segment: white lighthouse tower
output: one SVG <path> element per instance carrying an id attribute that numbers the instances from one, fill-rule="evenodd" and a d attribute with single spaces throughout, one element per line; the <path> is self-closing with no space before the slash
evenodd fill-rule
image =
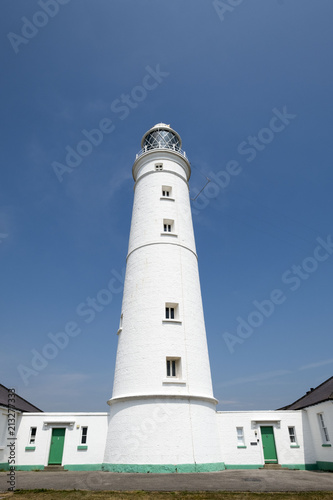
<path id="1" fill-rule="evenodd" d="M 190 208 L 188 181 L 191 174 L 190 164 L 183 149 L 180 136 L 168 125 L 159 123 L 147 132 L 142 139 L 142 149 L 137 155 L 133 167 L 135 190 L 120 326 L 112 399 L 107 402 L 110 406 L 110 420 L 103 467 L 106 470 L 122 472 L 185 472 L 223 470 L 217 424 L 216 407 L 217 401 L 213 396 L 195 243 Z"/>

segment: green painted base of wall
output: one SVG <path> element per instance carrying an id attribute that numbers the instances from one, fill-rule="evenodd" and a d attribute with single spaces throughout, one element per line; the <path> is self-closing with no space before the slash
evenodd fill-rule
<path id="1" fill-rule="evenodd" d="M 73 464 L 69 465 L 64 465 L 64 470 L 75 471 L 102 471 L 102 464 Z M 15 471 L 37 471 L 44 470 L 45 466 L 43 465 L 19 465 L 15 466 Z M 8 471 L 9 469 L 8 463 L 0 463 L 0 470 Z"/>
<path id="2" fill-rule="evenodd" d="M 236 470 L 247 469 L 258 469 L 263 467 L 263 464 L 234 464 L 212 463 L 206 464 L 181 464 L 177 465 L 167 464 L 156 464 L 150 465 L 146 464 L 142 465 L 136 464 L 76 464 L 64 465 L 64 470 L 75 471 L 102 471 L 132 473 L 182 473 L 205 472 L 213 472 L 232 469 Z M 319 470 L 333 472 L 333 462 L 327 462 L 319 461 L 314 464 L 281 464 L 283 468 L 287 468 L 293 470 L 307 470 L 312 471 Z M 38 471 L 44 469 L 44 465 L 18 465 L 14 467 L 16 471 Z M 7 462 L 5 463 L 0 463 L 0 471 L 9 471 L 9 466 Z"/>
<path id="3" fill-rule="evenodd" d="M 317 463 L 319 471 L 320 470 L 329 471 L 333 472 L 333 462 L 328 462 L 318 461 Z"/>
<path id="4" fill-rule="evenodd" d="M 24 471 L 43 470 L 45 466 L 41 465 L 19 465 L 15 465 L 15 471 Z M 10 469 L 8 462 L 4 463 L 0 463 L 0 471 L 9 471 Z"/>
<path id="5" fill-rule="evenodd" d="M 31 471 L 42 470 L 44 469 L 44 465 L 15 465 L 15 471 Z M 9 470 L 9 466 L 8 463 L 0 463 L 0 471 L 3 470 L 7 471 Z"/>
<path id="6" fill-rule="evenodd" d="M 331 470 L 329 468 L 325 469 L 321 466 L 318 464 L 325 464 L 325 462 L 317 462 L 319 463 L 311 464 L 281 464 L 281 468 L 286 468 L 292 470 Z M 256 469 L 263 468 L 263 464 L 227 464 L 225 465 L 226 469 Z M 333 471 L 333 463 L 326 462 L 326 464 L 329 464 L 332 468 Z"/>
<path id="7" fill-rule="evenodd" d="M 177 473 L 212 472 L 220 471 L 226 468 L 224 463 L 207 463 L 205 464 L 179 464 L 175 465 L 171 464 L 103 464 L 102 470 L 110 472 L 131 473 Z"/>
<path id="8" fill-rule="evenodd" d="M 102 471 L 102 464 L 73 464 L 67 465 L 68 464 L 64 465 L 64 469 L 71 471 Z"/>
<path id="9" fill-rule="evenodd" d="M 313 464 L 282 464 L 283 469 L 284 468 L 287 468 L 291 470 L 318 470 L 317 462 Z"/>
<path id="10" fill-rule="evenodd" d="M 44 465 L 19 465 L 14 468 L 19 471 L 33 471 L 42 470 L 44 469 Z"/>
<path id="11" fill-rule="evenodd" d="M 263 465 L 261 464 L 226 464 L 225 466 L 227 470 L 230 469 L 235 469 L 233 470 L 240 469 L 257 469 L 263 467 Z"/>

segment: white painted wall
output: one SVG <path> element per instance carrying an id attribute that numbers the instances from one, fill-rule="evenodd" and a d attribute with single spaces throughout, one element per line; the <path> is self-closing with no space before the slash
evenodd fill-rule
<path id="1" fill-rule="evenodd" d="M 138 394 L 192 394 L 213 397 L 209 361 L 201 299 L 196 257 L 185 249 L 172 245 L 155 245 L 139 249 L 128 259 L 123 306 L 123 329 L 119 336 L 113 397 Z M 166 382 L 166 356 L 181 357 L 182 363 L 182 385 L 171 385 Z M 179 303 L 179 320 L 182 322 L 177 324 L 164 322 L 166 302 Z M 171 269 L 167 271 L 162 263 L 169 262 Z M 183 282 L 183 275 L 190 284 L 190 290 Z"/>
<path id="2" fill-rule="evenodd" d="M 123 326 L 119 338 L 113 392 L 113 398 L 136 394 L 189 394 L 213 396 L 198 269 L 185 167 L 188 168 L 186 161 L 171 152 L 152 152 L 140 159 L 135 170 L 136 184 L 122 309 L 123 317 Z M 185 383 L 178 386 L 166 384 L 165 360 L 167 356 L 182 357 L 182 377 Z M 179 324 L 163 323 L 166 302 L 179 303 Z M 163 222 L 165 218 L 175 220 L 175 235 L 163 234 Z M 172 200 L 161 198 L 163 185 L 172 186 Z M 163 172 L 155 172 L 155 163 L 163 161 Z"/>
<path id="3" fill-rule="evenodd" d="M 111 406 L 111 419 L 105 453 L 105 463 L 120 464 L 178 464 L 211 463 L 220 462 L 221 456 L 220 445 L 217 436 L 217 425 L 214 405 L 200 401 L 194 401 L 190 403 L 188 399 L 157 398 L 152 400 L 123 401 Z"/>
<path id="4" fill-rule="evenodd" d="M 316 405 L 306 408 L 305 412 L 307 416 L 311 433 L 313 440 L 315 451 L 316 461 L 328 462 L 333 463 L 333 401 L 327 401 Z M 320 431 L 320 427 L 318 419 L 318 413 L 323 413 L 324 418 L 325 422 L 328 432 L 330 440 L 331 447 L 325 447 L 321 445 L 327 444 L 323 439 L 322 435 Z"/>
<path id="5" fill-rule="evenodd" d="M 303 410 L 293 411 L 215 412 L 213 403 L 186 399 L 165 398 L 145 399 L 140 398 L 136 400 L 123 401 L 111 406 L 112 426 L 108 427 L 108 413 L 17 413 L 16 465 L 22 466 L 47 465 L 52 431 L 52 426 L 66 427 L 63 461 L 63 465 L 85 465 L 102 464 L 105 456 L 111 459 L 106 463 L 148 464 L 175 464 L 224 462 L 228 467 L 264 465 L 264 459 L 261 440 L 260 425 L 273 425 L 278 459 L 279 463 L 291 467 L 304 464 L 316 464 L 316 462 L 333 462 L 332 447 L 323 447 L 317 413 L 324 412 L 330 438 L 333 434 L 333 425 L 332 402 L 326 402 Z M 0 429 L 0 463 L 6 463 L 8 459 L 7 440 L 7 408 L 1 408 Z M 29 441 L 30 427 L 37 427 L 35 451 L 26 451 Z M 87 450 L 79 451 L 82 425 L 88 427 Z M 237 448 L 237 438 L 236 427 L 244 427 L 245 448 Z M 295 426 L 298 448 L 292 448 L 289 438 L 288 426 Z M 221 440 L 215 438 L 218 432 Z M 250 445 L 258 440 L 257 445 Z M 110 436 L 107 440 L 107 429 Z"/>
<path id="6" fill-rule="evenodd" d="M 66 427 L 63 458 L 62 465 L 89 464 L 102 464 L 108 423 L 108 413 L 24 413 L 18 430 L 17 438 L 17 463 L 20 465 L 47 465 L 49 455 L 52 431 L 52 427 Z M 88 449 L 83 451 L 76 449 L 81 443 L 81 426 L 88 426 L 87 443 Z M 36 441 L 34 445 L 29 444 L 30 427 L 37 427 Z M 35 446 L 35 451 L 26 451 L 25 448 L 31 446 Z"/>
<path id="7" fill-rule="evenodd" d="M 7 464 L 10 450 L 7 446 L 9 442 L 7 438 L 11 437 L 8 432 L 8 408 L 6 407 L 0 406 L 0 464 Z M 18 411 L 15 411 L 15 428 L 17 429 L 19 428 L 22 416 L 22 413 Z M 11 414 L 12 417 L 12 411 Z"/>
<path id="8" fill-rule="evenodd" d="M 300 465 L 306 463 L 316 463 L 315 456 L 313 450 L 311 436 L 308 435 L 304 436 L 302 411 L 255 411 L 253 412 L 218 412 L 218 422 L 223 459 L 227 466 L 248 465 L 264 465 L 264 457 L 261 439 L 260 425 L 273 426 L 278 462 L 280 465 Z M 237 448 L 237 438 L 236 427 L 244 427 L 245 444 L 246 448 Z M 292 447 L 289 439 L 288 426 L 293 426 L 296 430 L 297 442 L 299 448 Z M 257 442 L 257 445 L 251 445 L 251 442 Z"/>
<path id="9" fill-rule="evenodd" d="M 8 455 L 6 447 L 7 441 L 7 408 L 0 406 L 0 464 L 5 462 L 6 464 Z"/>
<path id="10" fill-rule="evenodd" d="M 190 169 L 188 161 L 179 154 L 169 150 L 152 150 L 135 160 L 133 175 L 136 182 L 122 308 L 122 329 L 119 335 L 111 409 L 111 418 L 105 456 L 105 463 L 142 464 L 165 464 L 213 462 L 221 462 L 212 385 L 200 286 L 198 265 L 191 214 L 188 184 Z M 140 422 L 149 420 L 157 404 L 172 411 L 173 415 L 171 422 L 167 419 L 160 422 L 158 432 L 143 442 L 133 451 L 132 447 Z M 166 357 L 181 358 L 181 375 L 178 380 L 166 378 Z M 179 304 L 177 322 L 165 322 L 165 303 Z M 174 220 L 174 233 L 163 234 L 163 219 Z M 163 199 L 162 194 L 163 185 L 172 188 L 171 197 Z M 163 171 L 156 171 L 155 163 L 163 163 Z"/>

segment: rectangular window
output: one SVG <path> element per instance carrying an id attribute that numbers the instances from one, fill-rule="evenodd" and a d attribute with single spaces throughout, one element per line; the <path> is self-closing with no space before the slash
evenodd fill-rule
<path id="1" fill-rule="evenodd" d="M 166 314 L 166 319 L 175 319 L 175 309 L 172 307 L 166 307 L 166 312 L 165 310 Z"/>
<path id="2" fill-rule="evenodd" d="M 295 444 L 296 446 L 297 442 L 296 437 L 295 427 L 288 427 L 290 442 L 291 444 Z"/>
<path id="3" fill-rule="evenodd" d="M 157 164 L 155 164 L 155 170 L 158 171 L 162 171 L 163 169 L 163 164 L 161 163 Z"/>
<path id="4" fill-rule="evenodd" d="M 176 361 L 174 360 L 167 360 L 167 377 L 176 377 Z"/>
<path id="5" fill-rule="evenodd" d="M 173 233 L 174 231 L 174 221 L 169 219 L 164 219 L 163 222 L 163 229 L 164 233 Z"/>
<path id="6" fill-rule="evenodd" d="M 244 436 L 244 432 L 243 427 L 236 427 L 237 435 L 237 445 L 240 446 L 244 446 L 245 444 Z"/>
<path id="7" fill-rule="evenodd" d="M 88 427 L 82 427 L 81 430 L 81 444 L 86 444 L 87 442 L 87 435 Z"/>
<path id="8" fill-rule="evenodd" d="M 165 306 L 165 319 L 168 320 L 174 320 L 179 319 L 178 308 L 178 304 L 174 303 L 166 303 Z"/>
<path id="9" fill-rule="evenodd" d="M 169 198 L 171 195 L 171 187 L 169 186 L 162 186 L 162 197 L 167 198 Z"/>
<path id="10" fill-rule="evenodd" d="M 30 433 L 29 444 L 35 444 L 36 437 L 36 433 L 37 429 L 36 427 L 31 427 L 30 429 Z"/>
<path id="11" fill-rule="evenodd" d="M 327 428 L 325 424 L 323 413 L 319 413 L 318 416 L 319 422 L 322 438 L 324 444 L 330 442 L 329 436 Z"/>
<path id="12" fill-rule="evenodd" d="M 166 358 L 166 374 L 168 378 L 180 378 L 181 374 L 181 370 L 180 369 L 181 365 L 180 362 L 180 358 Z"/>

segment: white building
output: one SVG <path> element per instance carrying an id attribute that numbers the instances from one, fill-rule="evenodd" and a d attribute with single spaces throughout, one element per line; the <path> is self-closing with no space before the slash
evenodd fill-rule
<path id="1" fill-rule="evenodd" d="M 270 465 L 292 468 L 333 470 L 333 454 L 330 440 L 333 435 L 333 377 L 290 406 L 276 411 L 216 412 L 217 401 L 213 393 L 201 296 L 197 257 L 191 215 L 188 183 L 191 173 L 190 164 L 183 149 L 179 135 L 167 125 L 160 123 L 148 131 L 142 139 L 142 148 L 133 165 L 135 192 L 122 308 L 118 336 L 118 345 L 113 392 L 109 401 L 110 413 L 44 413 L 32 406 L 17 407 L 15 454 L 16 468 L 30 470 L 58 466 L 71 470 L 99 470 L 123 472 L 193 472 L 216 471 L 228 468 L 257 468 Z M 0 468 L 7 469 L 10 456 L 8 425 L 8 394 L 0 390 Z"/>
<path id="2" fill-rule="evenodd" d="M 113 393 L 110 400 L 111 414 L 104 464 L 107 470 L 126 471 L 177 470 L 223 470 L 216 418 L 216 400 L 213 394 L 199 278 L 197 257 L 191 215 L 188 183 L 191 173 L 190 163 L 181 147 L 181 140 L 178 134 L 165 124 L 158 124 L 145 134 L 142 140 L 142 148 L 133 165 L 135 192 L 126 271 Z M 138 440 L 142 422 L 147 436 Z"/>
<path id="3" fill-rule="evenodd" d="M 332 447 L 333 441 L 333 376 L 315 388 L 311 388 L 305 395 L 293 403 L 281 409 L 283 410 L 302 412 L 303 433 L 309 454 L 306 458 L 311 458 L 317 464 L 317 468 L 321 470 L 329 470 L 333 471 L 333 451 Z M 311 436 L 311 443 L 309 437 L 309 436 Z"/>

